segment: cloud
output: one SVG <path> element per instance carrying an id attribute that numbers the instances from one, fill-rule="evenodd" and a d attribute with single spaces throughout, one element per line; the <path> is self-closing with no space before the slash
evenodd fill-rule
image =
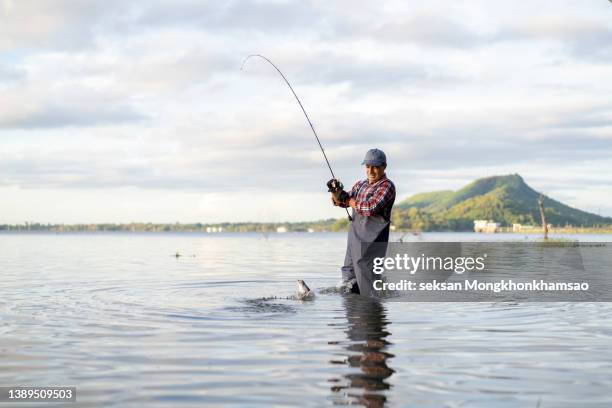
<path id="1" fill-rule="evenodd" d="M 146 120 L 148 117 L 128 108 L 122 107 L 115 107 L 95 109 L 93 110 L 81 107 L 70 109 L 65 106 L 58 107 L 48 106 L 20 117 L 18 116 L 0 118 L 0 128 L 10 129 L 13 128 L 25 129 L 58 128 L 72 126 L 87 126 L 117 124 Z"/>
<path id="2" fill-rule="evenodd" d="M 234 30 L 259 34 L 264 33 L 273 33 L 286 35 L 297 30 L 308 32 L 313 29 L 312 24 L 323 16 L 312 2 L 307 2 L 294 0 L 284 1 L 228 1 L 222 5 L 197 1 L 184 0 L 174 3 L 170 3 L 161 1 L 144 3 L 135 19 L 135 23 L 141 27 L 188 26 L 196 27 L 209 31 L 217 31 L 226 33 Z"/>
<path id="3" fill-rule="evenodd" d="M 369 34 L 378 40 L 385 42 L 408 43 L 413 43 L 423 47 L 468 48 L 474 47 L 485 44 L 492 39 L 486 35 L 481 34 L 472 29 L 467 25 L 456 20 L 440 14 L 426 13 L 421 13 L 402 20 L 393 20 L 388 22 L 384 22 L 372 29 Z"/>
<path id="4" fill-rule="evenodd" d="M 357 94 L 365 92 L 384 92 L 392 88 L 396 89 L 406 86 L 436 87 L 451 86 L 465 79 L 458 75 L 450 73 L 445 67 L 435 65 L 403 60 L 400 56 L 387 60 L 382 60 L 366 55 L 361 56 L 334 54 L 328 52 L 315 55 L 302 62 L 297 70 L 296 78 L 303 83 L 326 85 L 340 84 L 347 83 L 350 87 L 350 91 Z"/>
<path id="5" fill-rule="evenodd" d="M 5 84 L 11 85 L 24 79 L 26 75 L 25 70 L 21 67 L 16 66 L 0 65 L 0 85 Z"/>
<path id="6" fill-rule="evenodd" d="M 259 35 L 265 33 L 285 35 L 290 32 L 299 31 L 305 33 L 312 32 L 312 23 L 320 20 L 324 17 L 312 3 L 299 1 L 231 1 L 222 3 L 182 0 L 170 3 L 166 1 L 137 1 L 128 3 L 115 0 L 102 1 L 54 0 L 43 2 L 28 0 L 5 0 L 0 11 L 0 50 L 20 47 L 75 51 L 96 47 L 101 39 L 108 38 L 120 39 L 134 35 L 167 29 L 187 29 L 203 32 L 214 32 L 225 36 L 229 30 Z"/>
<path id="7" fill-rule="evenodd" d="M 101 126 L 134 122 L 144 122 L 149 119 L 148 115 L 142 113 L 122 100 L 107 94 L 89 93 L 82 89 L 75 89 L 71 91 L 61 92 L 61 97 L 55 92 L 41 92 L 27 86 L 22 88 L 12 89 L 4 94 L 9 96 L 8 100 L 0 102 L 0 129 L 25 129 L 30 130 L 68 127 Z"/>
<path id="8" fill-rule="evenodd" d="M 0 9 L 0 50 L 8 50 L 22 47 L 33 50 L 38 49 L 56 49 L 76 50 L 91 46 L 96 35 L 99 23 L 118 15 L 123 2 L 112 0 L 101 2 L 84 2 L 77 0 L 54 0 L 42 2 L 30 0 L 4 0 Z"/>
<path id="9" fill-rule="evenodd" d="M 578 17 L 554 16 L 531 18 L 520 24 L 515 24 L 501 29 L 497 36 L 500 41 L 532 41 L 549 42 L 575 58 L 597 62 L 609 62 L 612 58 L 612 25 L 608 22 L 593 18 L 588 19 Z"/>
<path id="10" fill-rule="evenodd" d="M 164 98 L 176 98 L 182 91 L 191 89 L 208 81 L 216 74 L 235 68 L 235 60 L 222 51 L 211 51 L 197 48 L 197 44 L 191 44 L 184 47 L 165 48 L 161 52 L 159 46 L 184 37 L 170 34 L 144 40 L 140 38 L 125 41 L 121 46 L 102 50 L 71 52 L 42 52 L 24 57 L 19 66 L 0 65 L 0 86 L 3 78 L 7 78 L 2 100 L 0 100 L 0 128 L 12 128 L 33 129 L 72 126 L 89 127 L 93 126 L 145 122 L 152 118 L 156 113 L 146 106 L 149 102 L 159 105 L 158 101 Z"/>

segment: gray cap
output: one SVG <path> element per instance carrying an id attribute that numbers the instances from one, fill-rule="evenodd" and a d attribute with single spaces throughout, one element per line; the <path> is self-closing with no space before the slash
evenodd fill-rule
<path id="1" fill-rule="evenodd" d="M 361 165 L 377 166 L 386 165 L 386 161 L 387 162 L 385 153 L 381 150 L 375 148 L 369 150 L 366 154 L 364 159 Z"/>

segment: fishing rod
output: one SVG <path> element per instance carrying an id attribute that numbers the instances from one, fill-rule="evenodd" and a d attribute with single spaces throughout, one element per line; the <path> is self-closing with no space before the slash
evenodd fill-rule
<path id="1" fill-rule="evenodd" d="M 291 85 L 288 80 L 285 76 L 280 70 L 271 60 L 264 56 L 259 54 L 251 54 L 246 57 L 241 66 L 240 70 L 242 71 L 247 61 L 252 57 L 259 57 L 271 64 L 281 76 L 293 94 L 306 118 L 307 121 L 314 135 L 322 153 L 333 179 L 337 179 L 336 178 L 330 164 L 323 147 L 318 136 L 314 127 L 310 119 L 299 98 Z M 347 208 L 345 208 L 349 221 L 352 221 L 352 218 L 349 213 Z"/>

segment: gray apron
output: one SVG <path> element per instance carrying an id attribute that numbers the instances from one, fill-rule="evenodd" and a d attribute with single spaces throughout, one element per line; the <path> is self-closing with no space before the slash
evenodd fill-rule
<path id="1" fill-rule="evenodd" d="M 360 293 L 366 296 L 373 297 L 377 294 L 373 289 L 372 285 L 374 280 L 379 279 L 372 271 L 373 261 L 374 257 L 384 257 L 386 252 L 386 245 L 380 243 L 384 243 L 388 242 L 390 223 L 390 211 L 393 204 L 392 201 L 383 212 L 385 216 L 381 215 L 363 216 L 353 210 L 352 213 L 353 222 L 349 222 L 349 227 L 346 254 L 344 264 L 341 269 L 343 282 L 355 278 L 356 278 Z M 372 243 L 379 243 L 373 246 Z"/>

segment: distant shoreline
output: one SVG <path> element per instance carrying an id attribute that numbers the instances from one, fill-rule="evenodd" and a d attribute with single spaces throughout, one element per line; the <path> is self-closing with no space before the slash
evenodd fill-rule
<path id="1" fill-rule="evenodd" d="M 154 234 L 171 233 L 188 233 L 210 235 L 245 233 L 254 233 L 264 235 L 280 235 L 288 233 L 304 233 L 345 232 L 348 226 L 347 219 L 331 219 L 313 222 L 289 223 L 231 223 L 209 224 L 161 224 L 145 223 L 123 224 L 34 224 L 0 225 L 0 233 L 45 233 L 58 234 L 81 233 L 149 233 Z M 396 234 L 447 233 L 466 233 L 488 235 L 542 235 L 542 228 L 530 228 L 519 231 L 513 231 L 508 227 L 502 227 L 500 231 L 493 233 L 477 233 L 472 230 L 423 231 L 400 229 L 392 229 L 392 233 Z M 600 227 L 571 227 L 549 228 L 549 235 L 563 234 L 612 234 L 612 226 L 604 226 Z"/>
<path id="2" fill-rule="evenodd" d="M 5 232 L 52 232 L 56 233 L 73 232 L 176 232 L 218 233 L 231 232 L 237 233 L 252 232 L 264 234 L 290 232 L 332 232 L 346 230 L 349 222 L 345 219 L 329 219 L 309 222 L 279 222 L 273 223 L 241 222 L 233 223 L 227 222 L 206 224 L 202 223 L 121 223 L 73 224 L 44 224 L 40 223 L 8 224 L 0 224 L 0 233 Z"/>

